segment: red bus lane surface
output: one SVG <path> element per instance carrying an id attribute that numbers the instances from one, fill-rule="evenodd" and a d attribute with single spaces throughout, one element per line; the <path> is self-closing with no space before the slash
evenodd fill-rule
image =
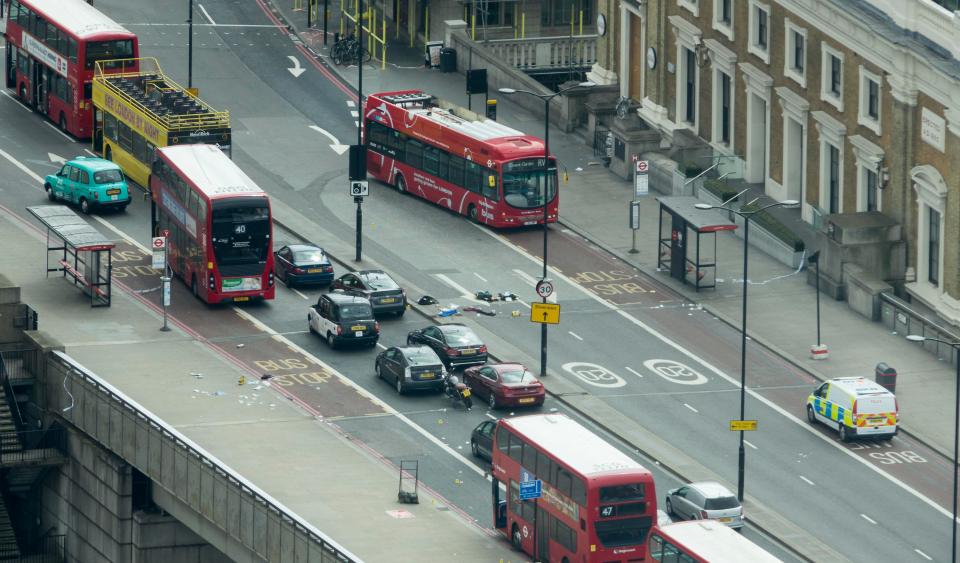
<path id="1" fill-rule="evenodd" d="M 671 340 L 691 350 L 727 374 L 738 379 L 740 371 L 740 331 L 715 317 L 659 281 L 623 262 L 576 234 L 553 228 L 548 240 L 550 266 L 570 280 L 610 303 L 616 305 Z M 951 480 L 949 460 L 912 436 L 901 432 L 890 442 L 864 439 L 846 444 L 840 442 L 836 430 L 817 423 L 812 429 L 879 471 L 894 478 L 946 509 L 951 504 L 950 491 L 943 485 Z M 812 375 L 751 340 L 748 346 L 747 373 L 748 389 L 763 396 L 806 425 L 806 399 L 820 381 Z M 502 233 L 505 238 L 537 259 L 542 259 L 542 230 L 530 230 Z M 812 452 L 798 452 L 798 458 L 810 464 Z M 714 374 L 694 364 L 692 369 L 713 379 Z"/>
<path id="2" fill-rule="evenodd" d="M 173 283 L 169 314 L 187 324 L 198 339 L 214 348 L 238 366 L 237 381 L 231 382 L 231 395 L 245 395 L 240 400 L 277 402 L 282 399 L 271 395 L 267 383 L 282 393 L 292 396 L 298 404 L 312 414 L 326 419 L 384 413 L 383 407 L 337 376 L 331 369 L 278 339 L 228 306 L 208 306 L 193 296 L 183 284 Z M 159 296 L 159 273 L 150 266 L 150 257 L 126 242 L 119 242 L 113 255 L 115 279 L 141 297 L 144 301 L 157 307 Z M 252 314 L 262 305 L 252 304 L 244 308 Z M 245 378 L 243 389 L 238 389 L 240 375 Z"/>

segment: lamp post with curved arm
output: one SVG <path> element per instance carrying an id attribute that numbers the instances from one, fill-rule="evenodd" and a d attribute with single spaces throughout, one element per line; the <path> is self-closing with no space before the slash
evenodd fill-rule
<path id="1" fill-rule="evenodd" d="M 957 563 L 957 518 L 958 482 L 958 445 L 960 445 L 960 356 L 956 357 L 955 401 L 954 434 L 953 463 L 951 467 L 953 476 L 952 517 L 951 526 L 952 530 L 951 553 L 951 563 Z M 960 342 L 953 342 L 917 335 L 907 335 L 906 338 L 911 341 L 918 342 L 930 341 L 940 343 L 952 347 L 956 353 L 960 355 Z"/>
<path id="2" fill-rule="evenodd" d="M 731 212 L 736 214 L 744 219 L 743 279 L 742 302 L 741 355 L 740 375 L 741 379 L 740 402 L 740 420 L 745 420 L 745 390 L 746 356 L 747 314 L 749 228 L 750 219 L 753 215 L 774 207 L 791 207 L 800 204 L 795 200 L 786 200 L 769 204 L 755 210 L 745 211 L 719 206 L 703 203 L 694 204 L 697 209 L 717 209 Z M 744 430 L 740 430 L 739 435 L 738 468 L 738 488 L 737 497 L 742 503 L 744 495 L 745 467 Z M 747 204 L 752 204 L 756 199 Z"/>
<path id="3" fill-rule="evenodd" d="M 548 276 L 548 225 L 549 183 L 551 178 L 555 178 L 557 168 L 550 166 L 549 134 L 550 116 L 550 103 L 552 99 L 571 90 L 583 88 L 589 88 L 596 85 L 592 82 L 583 82 L 561 89 L 551 94 L 542 94 L 527 90 L 520 90 L 512 88 L 498 88 L 499 92 L 506 95 L 523 94 L 534 96 L 544 101 L 545 105 L 544 140 L 545 172 L 543 186 L 543 262 L 542 279 L 546 280 Z M 547 359 L 547 323 L 541 323 L 541 361 L 540 378 L 546 377 Z M 547 298 L 543 297 L 543 302 L 547 303 Z M 555 180 L 555 192 L 557 191 L 556 186 L 557 182 Z"/>

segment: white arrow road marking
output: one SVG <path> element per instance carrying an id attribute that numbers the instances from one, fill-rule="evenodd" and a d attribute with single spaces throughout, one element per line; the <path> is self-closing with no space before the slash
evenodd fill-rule
<path id="1" fill-rule="evenodd" d="M 294 66 L 293 68 L 289 68 L 287 69 L 295 78 L 300 76 L 306 69 L 300 66 L 299 60 L 294 56 L 289 56 L 286 58 L 290 59 Z"/>
<path id="2" fill-rule="evenodd" d="M 65 164 L 67 160 L 64 158 L 60 156 L 53 153 L 48 153 L 47 155 L 49 159 L 52 163 L 63 164 Z"/>
<path id="3" fill-rule="evenodd" d="M 320 133 L 328 138 L 333 143 L 329 145 L 331 149 L 339 155 L 343 154 L 349 149 L 349 145 L 341 144 L 339 140 L 335 136 L 319 126 L 311 125 L 310 128 Z"/>

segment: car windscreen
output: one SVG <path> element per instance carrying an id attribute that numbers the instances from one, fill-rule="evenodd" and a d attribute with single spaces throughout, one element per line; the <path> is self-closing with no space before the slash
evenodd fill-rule
<path id="1" fill-rule="evenodd" d="M 501 372 L 501 378 L 504 383 L 512 384 L 519 383 L 532 383 L 536 381 L 535 376 L 529 371 L 521 369 L 509 369 Z"/>
<path id="2" fill-rule="evenodd" d="M 212 212 L 212 233 L 211 240 L 218 265 L 235 265 L 257 263 L 265 263 L 271 247 L 270 237 L 271 227 L 270 211 L 266 200 L 261 198 L 245 200 L 228 200 L 215 202 Z"/>
<path id="3" fill-rule="evenodd" d="M 371 272 L 362 275 L 364 281 L 371 289 L 378 290 L 388 290 L 399 289 L 399 287 L 394 280 L 384 273 L 380 272 Z"/>
<path id="4" fill-rule="evenodd" d="M 363 303 L 358 303 L 356 304 L 348 304 L 340 306 L 340 316 L 342 321 L 363 320 L 373 319 L 373 313 L 370 305 Z"/>
<path id="5" fill-rule="evenodd" d="M 439 359 L 433 351 L 429 349 L 424 350 L 420 349 L 412 351 L 406 351 L 405 355 L 408 361 L 412 365 L 424 365 L 437 364 L 439 363 Z"/>
<path id="6" fill-rule="evenodd" d="M 104 184 L 122 182 L 123 180 L 123 176 L 120 170 L 113 169 L 109 170 L 103 170 L 94 172 L 93 176 L 95 184 Z"/>
<path id="7" fill-rule="evenodd" d="M 445 327 L 443 330 L 447 343 L 452 346 L 478 346 L 482 344 L 481 340 L 470 329 L 463 327 Z"/>
<path id="8" fill-rule="evenodd" d="M 720 510 L 738 508 L 740 504 L 736 497 L 731 496 L 727 497 L 710 498 L 706 499 L 704 508 L 707 510 Z"/>
<path id="9" fill-rule="evenodd" d="M 325 262 L 325 258 L 322 251 L 317 250 L 305 250 L 301 251 L 297 251 L 293 253 L 293 261 L 297 264 L 320 264 Z"/>

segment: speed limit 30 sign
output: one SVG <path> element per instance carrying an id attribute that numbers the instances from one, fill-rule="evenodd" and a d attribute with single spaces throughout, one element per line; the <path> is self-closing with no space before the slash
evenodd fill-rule
<path id="1" fill-rule="evenodd" d="M 551 280 L 544 279 L 537 282 L 535 288 L 536 292 L 540 297 L 545 299 L 550 297 L 554 291 L 554 287 Z"/>

